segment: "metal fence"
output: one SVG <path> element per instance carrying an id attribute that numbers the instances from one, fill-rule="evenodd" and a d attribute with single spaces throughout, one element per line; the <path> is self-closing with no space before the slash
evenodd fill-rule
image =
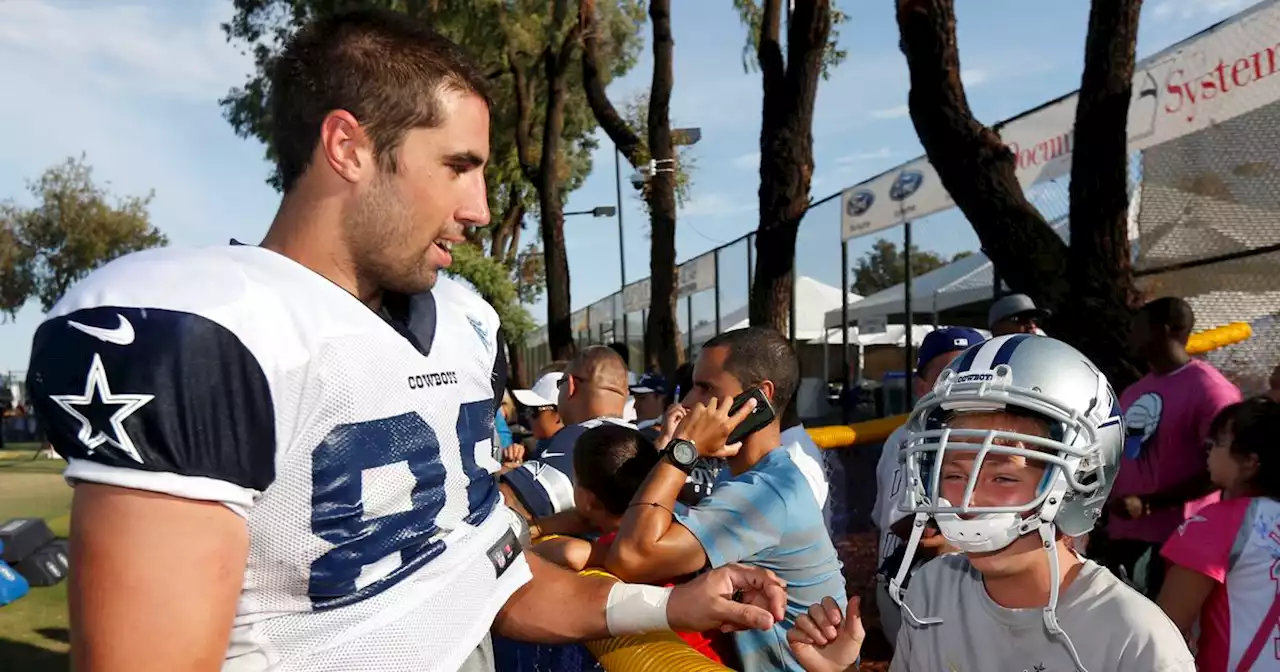
<path id="1" fill-rule="evenodd" d="M 1184 296 L 1196 311 L 1198 330 L 1244 321 L 1252 325 L 1255 336 L 1207 356 L 1247 392 L 1257 391 L 1280 359 L 1280 127 L 1280 66 L 1276 66 L 1274 36 L 1280 32 L 1280 1 L 1268 0 L 1138 63 L 1130 112 L 1131 237 L 1139 286 L 1149 296 Z M 805 279 L 848 292 L 848 239 L 869 232 L 891 239 L 902 238 L 901 218 L 908 218 L 915 242 L 927 241 L 943 227 L 968 226 L 922 158 L 848 188 L 837 198 L 821 199 L 805 216 L 797 238 L 795 303 Z M 748 234 L 681 264 L 677 316 L 681 346 L 690 356 L 712 335 L 744 323 L 754 257 L 754 235 Z M 1004 139 L 1017 150 L 1019 175 L 1034 206 L 1065 235 L 1075 97 L 1068 95 L 998 124 Z M 574 331 L 579 344 L 627 341 L 636 355 L 642 350 L 649 289 L 644 279 L 573 314 Z M 801 348 L 802 377 L 839 380 L 848 369 L 848 348 L 818 346 L 821 356 Z M 997 279 L 989 266 L 962 279 L 951 288 L 972 291 L 984 286 L 997 293 Z M 534 371 L 549 360 L 544 329 L 527 340 L 527 355 Z M 1201 81 L 1186 73 L 1211 72 L 1220 95 L 1195 98 L 1185 88 Z M 897 181 L 909 175 L 916 181 L 896 194 Z M 807 332 L 797 343 L 819 345 Z M 840 329 L 831 344 L 839 346 L 847 331 Z M 828 324 L 818 325 L 826 337 Z"/>

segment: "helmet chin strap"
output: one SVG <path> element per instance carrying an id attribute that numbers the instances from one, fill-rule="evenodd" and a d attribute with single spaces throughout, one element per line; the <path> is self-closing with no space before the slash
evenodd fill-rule
<path id="1" fill-rule="evenodd" d="M 891 598 L 902 610 L 904 614 L 914 627 L 922 627 L 930 625 L 941 624 L 943 619 L 935 617 L 918 618 L 904 600 L 901 586 L 908 576 L 914 555 L 918 547 L 930 515 L 924 511 L 915 515 L 911 532 L 902 561 L 894 578 L 889 581 L 888 591 Z"/>
<path id="2" fill-rule="evenodd" d="M 1048 632 L 1062 639 L 1076 667 L 1079 672 L 1088 672 L 1081 660 L 1079 655 L 1071 639 L 1059 625 L 1056 615 L 1056 608 L 1058 603 L 1060 591 L 1060 566 L 1056 541 L 1056 527 L 1053 522 L 1044 522 L 1039 525 L 1039 533 L 1043 546 L 1049 557 L 1050 581 L 1050 591 L 1049 602 L 1043 609 L 1043 620 Z"/>

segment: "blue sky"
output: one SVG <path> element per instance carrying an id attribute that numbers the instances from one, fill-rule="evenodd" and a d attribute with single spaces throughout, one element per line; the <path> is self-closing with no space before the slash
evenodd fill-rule
<path id="1" fill-rule="evenodd" d="M 6 92 L 0 126 L 8 130 L 6 151 L 0 154 L 0 197 L 26 202 L 25 182 L 68 156 L 85 153 L 98 178 L 119 194 L 155 193 L 151 216 L 175 246 L 221 244 L 231 237 L 258 241 L 274 215 L 278 196 L 263 182 L 268 171 L 259 143 L 235 137 L 216 101 L 248 74 L 252 61 L 224 40 L 217 25 L 232 15 L 230 1 L 6 0 L 0 3 L 0 88 Z M 755 228 L 761 79 L 742 67 L 743 30 L 729 0 L 686 0 L 672 4 L 677 76 L 671 111 L 676 125 L 702 127 L 691 200 L 678 215 L 677 257 L 682 262 Z M 813 196 L 824 197 L 922 153 L 906 112 L 907 77 L 890 0 L 836 0 L 851 17 L 840 33 L 848 58 L 820 88 L 814 125 L 816 164 Z M 974 111 L 982 121 L 995 122 L 1078 87 L 1088 10 L 1088 0 L 958 2 L 959 37 L 963 72 Z M 575 310 L 617 290 L 617 221 L 573 216 L 565 224 Z M 1250 5 L 1250 0 L 1148 0 L 1144 7 L 1138 55 L 1152 53 Z M 839 210 L 833 202 L 810 212 L 801 230 L 798 250 L 800 273 L 839 284 Z M 920 246 L 947 254 L 978 247 L 975 235 L 961 217 L 942 215 L 917 223 L 914 236 Z M 30 305 L 0 328 L 0 371 L 26 369 L 31 336 L 42 317 L 38 306 Z M 624 182 L 626 262 L 629 282 L 648 276 L 647 217 Z M 567 200 L 570 211 L 615 203 L 612 146 L 604 138 L 594 174 Z M 636 68 L 609 89 L 615 102 L 648 88 L 652 63 L 647 50 Z M 742 273 L 743 281 L 722 291 L 723 311 L 735 308 L 745 300 L 745 261 L 724 261 L 721 274 Z M 850 259 L 857 259 L 875 237 L 851 242 Z M 695 311 L 708 309 L 706 296 L 695 298 Z M 534 318 L 545 320 L 545 307 L 533 306 Z M 527 241 L 537 234 L 533 224 L 524 235 Z"/>

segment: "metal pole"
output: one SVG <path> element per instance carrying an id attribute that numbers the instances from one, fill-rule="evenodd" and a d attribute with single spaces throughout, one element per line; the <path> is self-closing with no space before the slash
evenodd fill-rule
<path id="1" fill-rule="evenodd" d="M 620 274 L 620 293 L 625 290 L 626 282 L 623 228 L 623 209 L 620 170 L 620 153 L 615 144 L 615 176 L 616 204 L 618 227 Z M 624 308 L 623 315 L 623 342 L 630 348 L 628 320 Z"/>
<path id="2" fill-rule="evenodd" d="M 754 234 L 748 234 L 747 239 L 747 283 L 748 295 L 750 298 L 751 289 L 753 284 L 754 270 Z"/>
<path id="3" fill-rule="evenodd" d="M 687 342 L 687 360 L 692 359 L 693 335 L 693 319 L 691 295 L 686 297 L 685 296 L 686 308 Z"/>
<path id="4" fill-rule="evenodd" d="M 714 251 L 714 288 L 715 312 L 715 331 L 717 335 L 721 332 L 721 302 L 720 279 L 720 272 L 719 261 L 721 248 L 717 247 Z"/>
<path id="5" fill-rule="evenodd" d="M 843 240 L 841 246 L 842 285 L 841 290 L 841 338 L 842 396 L 848 393 L 851 383 L 849 355 L 848 323 L 849 319 L 848 313 L 849 273 L 848 246 L 847 240 Z M 845 404 L 841 404 L 842 422 L 850 422 Z M 824 320 L 824 330 L 826 329 Z"/>
<path id="6" fill-rule="evenodd" d="M 905 384 L 905 396 L 907 403 L 906 413 L 914 406 L 914 391 L 912 383 L 912 371 L 914 367 L 913 329 L 912 280 L 912 266 L 911 262 L 912 238 L 912 223 L 908 220 L 904 225 L 904 262 L 905 278 L 904 282 L 905 336 L 904 362 Z"/>
<path id="7" fill-rule="evenodd" d="M 793 350 L 796 346 L 796 314 L 797 310 L 796 287 L 797 274 L 795 268 L 795 257 L 793 252 L 793 259 L 792 268 L 790 274 L 792 287 L 790 292 L 791 296 L 790 300 L 788 325 L 789 337 Z"/>

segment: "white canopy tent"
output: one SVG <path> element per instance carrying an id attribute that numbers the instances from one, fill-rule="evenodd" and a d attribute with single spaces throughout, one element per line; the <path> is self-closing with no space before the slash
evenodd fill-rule
<path id="1" fill-rule="evenodd" d="M 826 284 L 807 276 L 798 276 L 795 281 L 794 294 L 796 305 L 796 340 L 800 343 L 810 343 L 819 342 L 824 333 L 824 316 L 834 307 L 838 314 L 841 303 L 841 289 Z M 748 307 L 744 306 L 722 315 L 720 333 L 749 326 Z M 709 322 L 695 327 L 693 331 L 693 345 L 698 346 L 717 334 L 714 322 Z M 849 292 L 846 300 L 851 304 L 861 301 L 863 297 Z"/>

